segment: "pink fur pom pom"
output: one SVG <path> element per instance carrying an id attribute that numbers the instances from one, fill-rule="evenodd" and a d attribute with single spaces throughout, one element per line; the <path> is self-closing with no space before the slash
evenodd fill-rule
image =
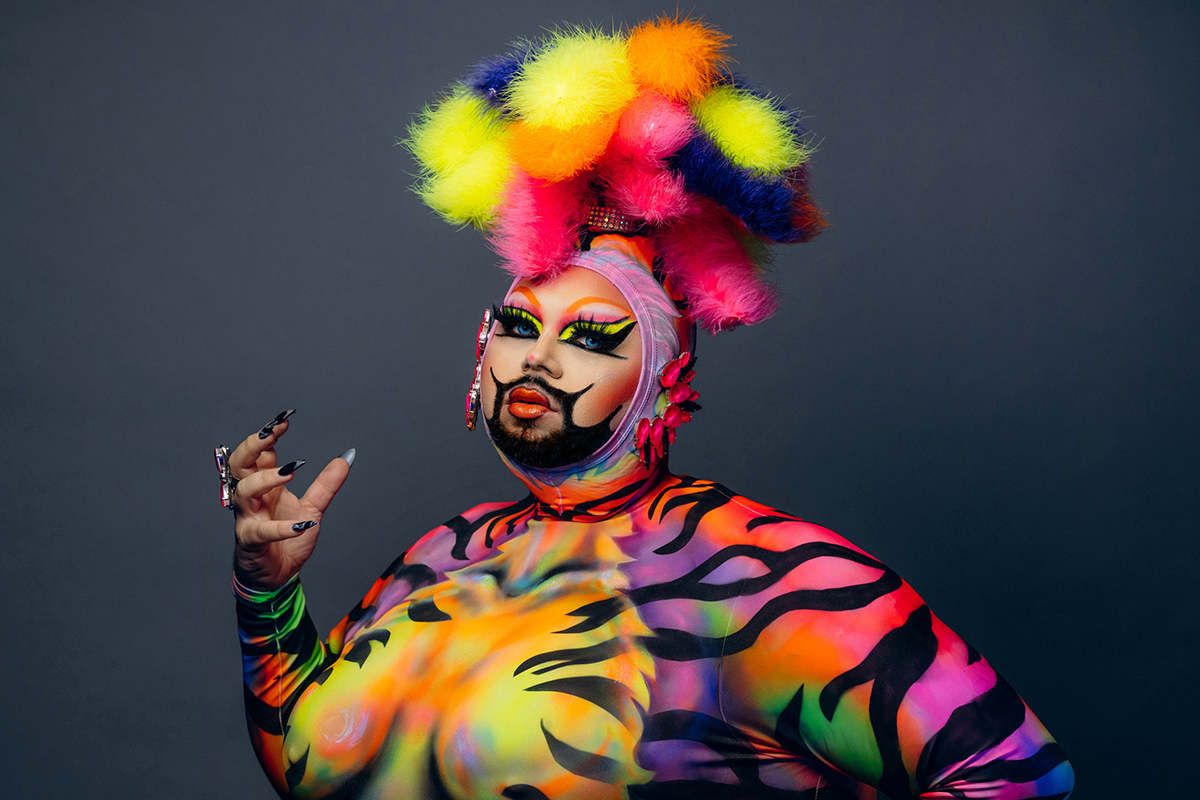
<path id="1" fill-rule="evenodd" d="M 667 169 L 665 159 L 678 151 L 692 137 L 696 123 L 685 105 L 647 89 L 640 93 L 621 115 L 609 156 L 601 170 L 606 187 L 608 201 L 625 213 L 653 224 L 660 224 L 698 210 L 695 200 L 686 190 L 683 177 Z"/>
<path id="2" fill-rule="evenodd" d="M 621 115 L 616 136 L 613 143 L 614 150 L 621 154 L 651 162 L 667 158 L 679 150 L 692 136 L 696 123 L 686 106 L 647 89 L 640 93 Z"/>
<path id="3" fill-rule="evenodd" d="M 705 199 L 699 212 L 676 221 L 656 232 L 655 239 L 665 272 L 685 295 L 691 317 L 711 333 L 759 322 L 771 316 L 779 305 L 774 287 L 762 280 L 753 261 L 738 239 L 736 223 L 712 201 Z"/>
<path id="4" fill-rule="evenodd" d="M 540 280 L 557 276 L 563 269 L 568 259 L 577 250 L 579 229 L 586 218 L 589 203 L 588 182 L 590 176 L 586 173 L 569 180 L 552 183 L 533 178 L 518 170 L 507 186 L 496 225 L 490 235 L 490 244 L 501 258 L 501 266 L 514 277 Z"/>
<path id="5" fill-rule="evenodd" d="M 699 207 L 693 197 L 686 190 L 683 176 L 667 169 L 661 164 L 656 167 L 626 158 L 611 158 L 602 172 L 608 202 L 627 214 L 654 224 L 660 224 L 698 211 Z"/>

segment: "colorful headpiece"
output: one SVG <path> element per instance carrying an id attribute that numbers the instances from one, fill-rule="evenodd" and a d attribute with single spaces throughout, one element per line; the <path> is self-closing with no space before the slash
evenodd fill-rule
<path id="1" fill-rule="evenodd" d="M 762 277 L 769 244 L 806 241 L 825 227 L 820 210 L 809 196 L 806 164 L 812 151 L 797 117 L 774 99 L 757 92 L 726 70 L 725 36 L 697 20 L 663 17 L 611 35 L 592 29 L 577 28 L 556 32 L 540 43 L 522 43 L 507 54 L 481 61 L 411 128 L 408 143 L 423 171 L 416 188 L 424 201 L 452 224 L 473 224 L 485 232 L 507 271 L 519 278 L 548 279 L 560 273 L 579 249 L 584 232 L 620 230 L 652 238 L 657 252 L 656 269 L 681 293 L 690 318 L 712 332 L 762 321 L 778 307 L 774 287 Z"/>

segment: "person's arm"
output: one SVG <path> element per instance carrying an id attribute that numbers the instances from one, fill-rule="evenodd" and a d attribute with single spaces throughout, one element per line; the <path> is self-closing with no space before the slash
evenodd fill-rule
<path id="1" fill-rule="evenodd" d="M 787 555 L 771 557 L 777 570 L 785 560 L 788 572 L 761 592 L 739 597 L 735 618 L 751 628 L 771 619 L 751 648 L 724 658 L 723 680 L 745 684 L 743 697 L 754 697 L 783 750 L 818 760 L 899 800 L 907 798 L 1065 798 L 1074 786 L 1073 770 L 1059 746 L 1021 699 L 978 653 L 935 617 L 914 590 L 887 567 L 821 527 L 788 521 L 770 525 L 775 531 L 764 531 L 764 547 Z"/>
<path id="2" fill-rule="evenodd" d="M 324 643 L 320 640 L 306 611 L 298 574 L 315 548 L 323 515 L 347 476 L 354 458 L 353 449 L 332 460 L 317 476 L 303 496 L 298 497 L 286 488 L 304 461 L 293 461 L 279 467 L 275 446 L 289 428 L 292 411 L 284 411 L 257 432 L 247 437 L 229 457 L 229 467 L 237 483 L 231 494 L 235 513 L 234 586 L 243 659 L 245 705 L 251 738 L 259 758 L 275 787 L 287 787 L 283 772 L 282 741 L 289 710 L 301 691 L 340 650 L 345 619 Z"/>
<path id="3" fill-rule="evenodd" d="M 272 588 L 248 588 L 241 580 L 241 570 L 236 568 L 233 585 L 243 659 L 244 695 L 248 729 L 256 753 L 270 781 L 282 795 L 289 791 L 288 769 L 304 761 L 304 753 L 286 753 L 284 741 L 295 705 L 321 689 L 325 673 L 340 657 L 354 662 L 357 647 L 369 646 L 369 640 L 378 635 L 369 628 L 391 609 L 407 601 L 414 591 L 443 579 L 446 572 L 460 567 L 475 551 L 492 548 L 491 538 L 495 528 L 514 514 L 526 513 L 533 506 L 530 499 L 514 504 L 483 504 L 430 531 L 384 571 L 359 603 L 321 640 L 306 609 L 305 598 L 298 574 L 291 575 L 282 585 Z"/>
<path id="4" fill-rule="evenodd" d="M 256 754 L 273 785 L 287 787 L 284 771 L 283 737 L 291 707 L 300 692 L 322 669 L 327 659 L 334 659 L 341 644 L 332 637 L 327 643 L 321 641 L 305 607 L 304 595 L 299 579 L 295 577 L 280 589 L 258 592 L 247 589 L 234 581 L 239 636 L 242 652 L 245 708 L 248 730 Z"/>
<path id="5" fill-rule="evenodd" d="M 322 672 L 337 660 L 347 639 L 353 639 L 358 625 L 386 592 L 389 604 L 405 598 L 416 588 L 433 580 L 433 570 L 419 565 L 406 564 L 402 555 L 376 582 L 356 607 L 338 623 L 324 641 L 320 639 L 306 608 L 304 593 L 298 575 L 277 590 L 252 591 L 234 580 L 239 637 L 242 651 L 245 709 L 249 733 L 256 755 L 273 785 L 282 792 L 288 789 L 286 765 L 295 762 L 284 753 L 284 737 L 293 706 L 308 687 L 321 679 Z"/>

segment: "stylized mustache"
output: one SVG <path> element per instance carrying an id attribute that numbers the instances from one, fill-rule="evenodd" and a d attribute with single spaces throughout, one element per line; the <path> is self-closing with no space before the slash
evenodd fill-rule
<path id="1" fill-rule="evenodd" d="M 595 383 L 590 384 L 577 392 L 569 393 L 551 386 L 544 378 L 535 375 L 523 376 L 510 383 L 503 383 L 495 375 L 493 370 L 489 370 L 497 389 L 493 410 L 493 415 L 498 417 L 504 398 L 508 396 L 510 390 L 519 386 L 529 386 L 538 388 L 554 399 L 562 411 L 565 422 L 569 425 L 573 424 L 573 412 L 576 402 L 588 391 L 595 387 Z"/>
<path id="2" fill-rule="evenodd" d="M 611 437 L 610 423 L 624 406 L 619 404 L 604 420 L 585 428 L 575 424 L 573 414 L 576 401 L 594 387 L 594 383 L 576 392 L 566 392 L 551 386 L 540 376 L 524 376 L 507 384 L 496 378 L 494 371 L 488 370 L 496 388 L 496 394 L 488 421 L 493 441 L 500 451 L 519 464 L 541 469 L 562 467 L 582 461 L 595 452 Z M 519 420 L 518 433 L 513 433 L 499 421 L 504 399 L 511 389 L 520 386 L 536 387 L 558 402 L 563 416 L 563 427 L 548 435 L 528 439 L 533 430 L 532 425 Z"/>

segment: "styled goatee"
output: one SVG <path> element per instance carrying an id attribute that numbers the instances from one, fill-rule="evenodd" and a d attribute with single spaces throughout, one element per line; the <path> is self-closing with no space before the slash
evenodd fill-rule
<path id="1" fill-rule="evenodd" d="M 488 417 L 489 428 L 494 445 L 512 461 L 532 468 L 551 469 L 583 461 L 606 443 L 612 434 L 610 423 L 624 405 L 619 405 L 603 420 L 591 426 L 581 427 L 573 422 L 573 410 L 578 399 L 596 384 L 591 384 L 578 392 L 568 393 L 550 386 L 545 380 L 537 376 L 524 377 L 510 383 L 501 383 L 492 372 L 491 376 L 497 388 L 492 412 Z M 509 390 L 518 386 L 534 386 L 556 399 L 562 411 L 564 427 L 548 435 L 537 435 L 533 428 L 534 420 L 515 419 L 517 433 L 510 432 L 500 421 L 500 413 Z"/>

